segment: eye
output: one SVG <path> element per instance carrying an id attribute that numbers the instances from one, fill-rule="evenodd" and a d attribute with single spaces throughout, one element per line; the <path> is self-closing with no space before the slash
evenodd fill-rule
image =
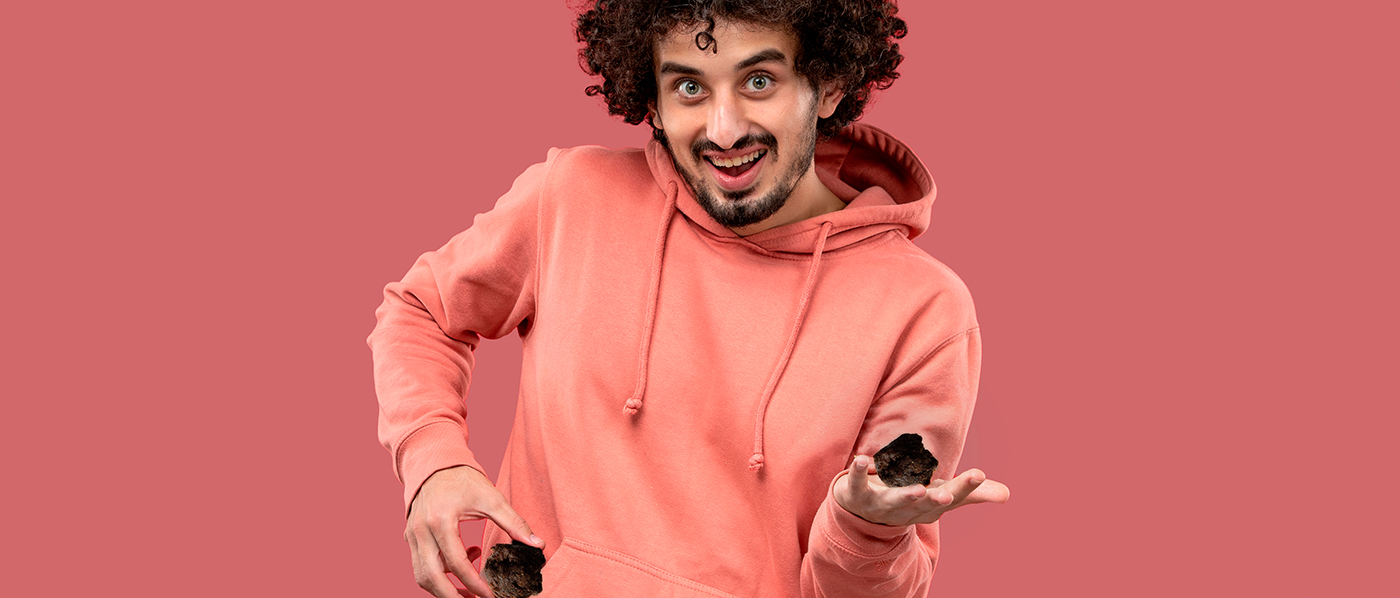
<path id="1" fill-rule="evenodd" d="M 698 83 L 692 80 L 684 80 L 677 85 L 677 89 L 680 94 L 685 97 L 694 97 L 702 93 L 703 89 Z"/>
<path id="2" fill-rule="evenodd" d="M 768 75 L 753 75 L 748 81 L 748 84 L 751 89 L 755 91 L 764 91 L 772 84 L 772 80 Z"/>

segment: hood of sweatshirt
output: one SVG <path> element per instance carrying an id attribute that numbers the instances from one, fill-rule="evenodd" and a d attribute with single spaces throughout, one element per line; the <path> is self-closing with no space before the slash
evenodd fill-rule
<path id="1" fill-rule="evenodd" d="M 847 206 L 843 209 L 742 237 L 713 219 L 700 204 L 675 167 L 669 151 L 654 139 L 645 150 L 652 174 L 668 199 L 666 214 L 658 231 L 642 340 L 639 352 L 636 387 L 624 404 L 624 414 L 636 416 L 643 404 L 667 233 L 678 211 L 688 222 L 714 236 L 738 240 L 752 251 L 768 254 L 807 254 L 812 255 L 804 287 L 794 300 L 798 305 L 788 338 L 765 387 L 759 397 L 749 469 L 756 472 L 764 466 L 764 429 L 768 404 L 784 372 L 801 329 L 819 274 L 822 254 L 853 245 L 893 230 L 911 239 L 927 230 L 935 189 L 931 176 L 911 150 L 888 133 L 869 125 L 853 124 L 836 136 L 818 143 L 814 158 L 816 174 Z"/>

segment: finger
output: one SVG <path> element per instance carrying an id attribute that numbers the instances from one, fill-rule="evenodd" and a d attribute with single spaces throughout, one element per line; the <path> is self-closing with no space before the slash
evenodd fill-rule
<path id="1" fill-rule="evenodd" d="M 443 520 L 433 529 L 434 537 L 440 551 L 442 566 L 459 580 L 474 594 L 487 597 L 489 589 L 481 580 L 471 562 L 474 558 L 470 550 L 465 548 L 461 538 L 459 529 L 455 521 Z M 476 552 L 477 557 L 480 553 L 480 548 L 472 547 Z"/>
<path id="2" fill-rule="evenodd" d="M 940 504 L 949 505 L 962 505 L 969 497 L 987 478 L 981 470 L 973 468 L 956 477 L 950 482 L 942 486 L 939 490 L 940 494 L 946 492 L 948 500 L 944 502 L 940 499 Z"/>
<path id="3" fill-rule="evenodd" d="M 967 504 L 986 503 L 1004 503 L 1008 501 L 1010 494 L 1009 487 L 997 481 L 988 479 L 978 486 L 967 499 Z"/>
<path id="4" fill-rule="evenodd" d="M 468 572 L 460 573 L 456 573 L 457 576 L 468 589 L 459 591 L 464 597 L 473 598 L 479 594 L 482 596 L 487 596 L 486 592 L 489 588 L 489 584 L 485 583 L 476 571 L 475 565 L 468 567 Z M 482 549 L 477 546 L 473 546 L 466 549 L 467 554 L 466 559 L 469 562 L 475 562 L 482 554 Z M 477 592 L 473 592 L 471 588 L 477 588 Z"/>
<path id="5" fill-rule="evenodd" d="M 473 567 L 467 566 L 463 571 L 453 571 L 454 575 L 462 582 L 466 589 L 458 591 L 465 596 L 477 596 L 481 598 L 494 598 L 494 594 L 489 585 L 477 572 Z M 477 550 L 479 555 L 480 550 L 479 547 Z"/>
<path id="6" fill-rule="evenodd" d="M 902 488 L 898 488 L 898 496 L 907 503 L 911 503 L 916 502 L 929 494 L 931 490 L 921 485 L 916 484 L 911 486 Z"/>
<path id="7" fill-rule="evenodd" d="M 422 567 L 420 555 L 416 544 L 411 538 L 407 541 L 410 545 L 410 553 L 415 582 L 420 579 L 420 572 Z M 420 582 L 420 587 L 423 587 Z"/>
<path id="8" fill-rule="evenodd" d="M 534 534 L 526 521 L 507 504 L 505 500 L 501 500 L 496 506 L 486 513 L 490 519 L 513 539 L 526 543 L 541 549 L 545 547 L 544 541 Z"/>
<path id="9" fill-rule="evenodd" d="M 1000 482 L 984 478 L 982 482 L 976 485 L 966 496 L 961 498 L 948 509 L 955 508 L 966 505 L 986 503 L 1003 503 L 1009 500 L 1009 488 Z M 955 480 L 943 487 L 951 491 L 959 488 L 953 483 L 961 480 Z"/>
<path id="10" fill-rule="evenodd" d="M 456 598 L 461 595 L 448 579 L 445 572 L 439 548 L 431 536 L 425 538 L 420 535 L 417 539 L 418 552 L 415 561 L 415 579 L 419 586 L 438 598 Z"/>

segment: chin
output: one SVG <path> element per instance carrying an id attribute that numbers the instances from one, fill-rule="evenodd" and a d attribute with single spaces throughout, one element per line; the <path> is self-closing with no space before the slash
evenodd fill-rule
<path id="1" fill-rule="evenodd" d="M 775 214 L 784 206 L 791 192 L 791 188 L 778 186 L 765 193 L 760 193 L 760 187 L 734 192 L 723 191 L 717 195 L 711 186 L 698 186 L 691 182 L 691 188 L 695 192 L 697 200 L 709 215 L 722 225 L 731 228 L 737 228 L 759 223 Z"/>

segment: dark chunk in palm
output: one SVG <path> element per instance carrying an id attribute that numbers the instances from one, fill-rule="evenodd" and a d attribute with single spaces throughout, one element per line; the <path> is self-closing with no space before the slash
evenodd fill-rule
<path id="1" fill-rule="evenodd" d="M 887 486 L 896 487 L 915 485 L 928 485 L 932 479 L 932 473 L 937 467 L 938 461 L 930 452 L 925 449 L 920 435 L 915 433 L 907 433 L 898 437 L 875 454 L 874 459 L 879 477 Z"/>
<path id="2" fill-rule="evenodd" d="M 546 561 L 543 550 L 514 540 L 511 544 L 498 544 L 492 547 L 491 553 L 483 567 L 482 573 L 497 598 L 526 598 L 542 592 L 542 569 Z"/>

